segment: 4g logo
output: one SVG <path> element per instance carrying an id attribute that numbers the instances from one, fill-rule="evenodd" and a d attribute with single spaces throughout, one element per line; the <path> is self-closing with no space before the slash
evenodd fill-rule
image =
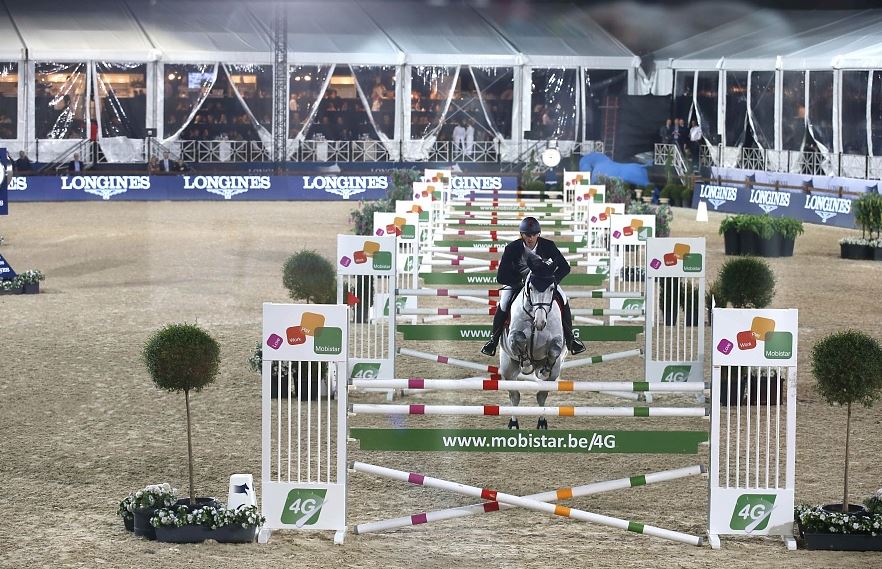
<path id="1" fill-rule="evenodd" d="M 736 502 L 730 524 L 731 530 L 743 531 L 749 534 L 755 531 L 766 530 L 773 511 L 776 498 L 776 494 L 742 494 Z"/>
<path id="2" fill-rule="evenodd" d="M 322 507 L 325 503 L 326 489 L 293 489 L 288 494 L 285 505 L 282 511 L 281 520 L 282 524 L 289 524 L 301 528 L 305 526 L 314 525 L 319 519 Z"/>

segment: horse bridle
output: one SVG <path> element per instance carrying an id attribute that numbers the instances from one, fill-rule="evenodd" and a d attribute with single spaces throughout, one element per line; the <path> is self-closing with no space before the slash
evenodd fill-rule
<path id="1" fill-rule="evenodd" d="M 530 337 L 528 343 L 528 354 L 531 361 L 535 359 L 533 354 L 534 340 L 536 331 L 535 326 L 535 309 L 544 309 L 546 314 L 546 320 L 550 314 L 552 306 L 555 300 L 554 293 L 557 287 L 556 281 L 552 281 L 551 287 L 553 287 L 550 302 L 544 303 L 533 303 L 530 299 L 530 292 L 532 272 L 527 277 L 525 284 L 522 305 L 523 310 L 530 316 L 531 324 Z"/>

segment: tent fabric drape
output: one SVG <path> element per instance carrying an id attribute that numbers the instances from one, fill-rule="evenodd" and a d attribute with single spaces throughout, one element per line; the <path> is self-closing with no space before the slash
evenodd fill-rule
<path id="1" fill-rule="evenodd" d="M 141 160 L 143 156 L 144 134 L 144 126 L 146 122 L 146 64 L 97 62 L 92 64 L 93 70 L 96 116 L 94 117 L 97 125 L 98 140 L 101 150 L 109 162 L 133 162 Z M 125 87 L 132 90 L 132 96 L 123 98 L 119 97 L 111 82 L 111 74 L 124 74 L 140 75 L 141 79 L 128 83 Z"/>
<path id="2" fill-rule="evenodd" d="M 533 67 L 532 78 L 533 87 L 531 101 L 532 110 L 530 140 L 553 140 L 575 142 L 578 117 L 578 70 L 570 68 L 539 68 Z"/>
<path id="3" fill-rule="evenodd" d="M 758 148 L 767 149 L 774 149 L 775 95 L 775 85 L 776 75 L 774 71 L 751 71 L 749 78 L 749 89 L 750 103 L 748 109 L 748 115 L 754 138 Z"/>
<path id="4" fill-rule="evenodd" d="M 486 125 L 486 135 L 495 140 L 502 140 L 511 138 L 514 84 L 514 70 L 510 67 L 489 67 L 469 66 L 469 72 L 474 83 L 476 96 L 480 105 L 484 121 L 479 123 L 482 127 Z"/>
<path id="5" fill-rule="evenodd" d="M 375 136 L 367 137 L 379 139 L 388 153 L 397 155 L 397 149 L 394 143 L 394 121 L 377 122 L 374 112 L 383 112 L 383 107 L 390 101 L 389 92 L 384 83 L 382 74 L 378 74 L 376 67 L 349 66 L 354 81 L 357 93 Z M 370 96 L 366 92 L 363 83 L 367 83 L 371 86 Z M 395 100 L 393 95 L 391 101 L 393 108 Z M 380 71 L 387 70 L 382 67 Z"/>
<path id="6" fill-rule="evenodd" d="M 869 71 L 842 71 L 842 87 L 841 126 L 840 133 L 842 144 L 842 151 L 847 154 L 866 155 L 868 150 L 867 91 L 867 86 L 870 79 Z"/>
<path id="7" fill-rule="evenodd" d="M 218 75 L 218 64 L 191 64 L 174 66 L 179 74 L 187 74 L 178 78 L 178 81 L 186 81 L 179 85 L 177 93 L 171 93 L 166 88 L 165 109 L 166 123 L 169 124 L 169 117 L 184 118 L 179 124 L 171 123 L 176 130 L 170 135 L 162 139 L 161 143 L 164 145 L 177 141 L 180 136 L 191 123 L 194 117 L 210 94 Z M 183 115 L 175 115 L 174 111 L 182 111 Z M 166 65 L 166 71 L 170 70 L 170 66 Z"/>
<path id="8" fill-rule="evenodd" d="M 717 120 L 718 114 L 717 110 L 719 83 L 719 72 L 703 72 L 697 72 L 696 85 L 694 92 L 694 104 L 697 118 L 702 130 L 703 137 L 709 144 L 714 145 L 718 143 L 719 135 Z"/>
<path id="9" fill-rule="evenodd" d="M 809 94 L 806 106 L 808 110 L 807 116 L 809 133 L 816 145 L 818 150 L 825 153 L 834 151 L 833 136 L 833 96 L 834 88 L 832 71 L 809 71 Z"/>
<path id="10" fill-rule="evenodd" d="M 406 146 L 405 159 L 412 160 L 425 160 L 444 126 L 459 78 L 460 66 L 416 66 L 411 68 L 411 88 L 419 97 L 412 105 L 411 140 Z"/>
<path id="11" fill-rule="evenodd" d="M 261 123 L 255 115 L 250 106 L 241 93 L 231 73 L 230 68 L 233 67 L 235 71 L 241 71 L 243 67 L 250 71 L 253 71 L 252 66 L 231 66 L 223 63 L 223 69 L 235 96 L 242 106 L 253 126 L 257 132 L 260 139 L 263 144 L 269 146 L 272 141 L 272 133 L 265 127 Z"/>
<path id="12" fill-rule="evenodd" d="M 801 71 L 783 71 L 783 80 L 782 107 L 781 115 L 782 131 L 782 149 L 792 151 L 802 150 L 805 137 L 806 127 L 805 84 L 805 73 Z"/>
<path id="13" fill-rule="evenodd" d="M 86 123 L 88 110 L 87 93 L 90 89 L 88 78 L 88 65 L 84 63 L 60 63 L 48 62 L 35 64 L 36 87 L 35 106 L 36 139 L 83 139 L 86 135 Z M 64 76 L 65 80 L 59 87 L 55 87 L 56 83 L 50 81 L 51 76 L 57 77 Z"/>
<path id="14" fill-rule="evenodd" d="M 747 86 L 748 76 L 747 72 L 726 71 L 726 99 L 725 128 L 726 146 L 733 147 L 742 147 L 746 139 L 747 113 L 747 104 L 748 90 Z"/>
<path id="15" fill-rule="evenodd" d="M 0 140 L 13 140 L 17 138 L 19 132 L 22 132 L 22 125 L 19 124 L 18 101 L 18 96 L 14 97 L 0 97 Z M 19 65 L 15 62 L 0 62 L 0 79 L 17 93 L 21 76 L 19 74 Z"/>

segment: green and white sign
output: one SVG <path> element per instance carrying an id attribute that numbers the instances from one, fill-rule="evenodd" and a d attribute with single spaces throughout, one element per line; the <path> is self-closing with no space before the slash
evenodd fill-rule
<path id="1" fill-rule="evenodd" d="M 798 321 L 796 309 L 778 310 L 714 309 L 713 350 L 713 365 L 718 366 L 779 366 L 784 367 L 795 366 L 797 361 Z"/>
<path id="2" fill-rule="evenodd" d="M 345 305 L 285 304 L 263 303 L 263 326 L 262 339 L 263 355 L 265 360 L 289 361 L 346 361 L 347 339 L 343 331 L 347 325 L 347 309 Z"/>
<path id="3" fill-rule="evenodd" d="M 321 530 L 338 530 L 345 527 L 345 484 L 311 484 L 265 481 L 262 490 L 262 504 L 263 514 L 267 519 L 266 526 L 271 529 Z"/>

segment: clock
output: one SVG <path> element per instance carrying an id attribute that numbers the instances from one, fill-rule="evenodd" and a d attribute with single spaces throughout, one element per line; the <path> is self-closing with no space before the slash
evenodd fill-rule
<path id="1" fill-rule="evenodd" d="M 541 159 L 543 164 L 548 167 L 554 167 L 558 165 L 561 160 L 561 156 L 559 150 L 556 148 L 546 148 L 541 155 Z"/>

